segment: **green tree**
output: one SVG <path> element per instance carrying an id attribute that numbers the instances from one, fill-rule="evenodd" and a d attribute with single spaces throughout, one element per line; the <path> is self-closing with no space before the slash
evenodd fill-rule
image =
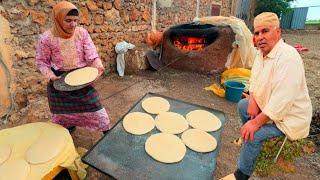
<path id="1" fill-rule="evenodd" d="M 273 12 L 277 14 L 279 18 L 282 15 L 280 14 L 285 14 L 291 11 L 290 4 L 292 2 L 296 0 L 258 0 L 257 2 L 257 6 L 255 10 L 255 16 L 263 12 Z"/>

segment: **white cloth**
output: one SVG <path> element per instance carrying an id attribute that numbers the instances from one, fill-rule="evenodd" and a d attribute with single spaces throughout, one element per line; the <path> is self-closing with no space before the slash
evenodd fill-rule
<path id="1" fill-rule="evenodd" d="M 115 47 L 115 50 L 117 54 L 116 63 L 117 61 L 117 69 L 119 76 L 124 76 L 125 66 L 125 64 L 124 53 L 128 51 L 130 49 L 132 49 L 136 46 L 130 43 L 128 43 L 124 41 L 121 42 L 117 43 Z"/>
<path id="2" fill-rule="evenodd" d="M 256 58 L 251 72 L 250 87 L 249 91 L 252 93 L 259 107 L 270 119 L 274 121 L 276 125 L 290 140 L 294 140 L 304 138 L 308 136 L 309 132 L 312 115 L 312 106 L 307 87 L 303 62 L 298 52 L 294 48 L 287 44 L 281 39 L 274 47 L 269 54 L 265 58 L 260 51 Z"/>
<path id="3" fill-rule="evenodd" d="M 233 31 L 235 34 L 235 40 L 233 43 L 233 49 L 231 53 L 229 54 L 228 59 L 225 65 L 226 68 L 251 68 L 257 52 L 253 45 L 252 38 L 252 34 L 246 25 L 243 20 L 240 19 L 235 17 L 213 16 L 208 16 L 210 17 L 206 17 L 200 18 L 200 23 L 203 24 L 210 24 L 218 26 L 230 26 Z"/>

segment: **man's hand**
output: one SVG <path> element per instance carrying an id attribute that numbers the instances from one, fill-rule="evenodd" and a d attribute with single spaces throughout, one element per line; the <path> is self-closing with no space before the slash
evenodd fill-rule
<path id="1" fill-rule="evenodd" d="M 256 131 L 260 128 L 258 123 L 256 123 L 255 119 L 252 119 L 250 120 L 241 127 L 241 135 L 242 139 L 246 142 L 250 139 L 252 142 L 254 139 L 254 135 Z"/>
<path id="2" fill-rule="evenodd" d="M 259 114 L 260 110 L 260 109 L 257 104 L 253 96 L 254 95 L 250 95 L 248 103 L 247 113 L 249 114 L 251 120 L 252 119 L 253 119 Z"/>
<path id="3" fill-rule="evenodd" d="M 241 130 L 241 136 L 246 143 L 249 139 L 252 141 L 254 140 L 254 135 L 256 131 L 270 120 L 270 118 L 262 112 L 260 112 L 255 118 L 248 121 L 242 126 L 240 132 Z"/>

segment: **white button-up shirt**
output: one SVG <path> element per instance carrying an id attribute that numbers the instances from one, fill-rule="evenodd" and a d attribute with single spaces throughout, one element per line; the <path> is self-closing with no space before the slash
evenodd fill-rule
<path id="1" fill-rule="evenodd" d="M 259 107 L 276 125 L 290 140 L 294 140 L 304 138 L 308 136 L 312 117 L 312 107 L 306 83 L 304 67 L 300 54 L 291 46 L 285 43 L 281 38 L 267 56 L 263 57 L 262 52 L 260 51 L 253 64 L 249 90 L 253 95 Z"/>

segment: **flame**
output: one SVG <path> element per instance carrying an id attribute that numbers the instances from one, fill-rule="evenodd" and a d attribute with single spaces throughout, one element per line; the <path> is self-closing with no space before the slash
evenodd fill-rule
<path id="1" fill-rule="evenodd" d="M 184 51 L 200 50 L 204 48 L 205 48 L 205 40 L 207 39 L 200 37 L 195 37 L 181 36 L 179 37 L 175 37 L 173 42 L 175 47 L 180 49 Z"/>

